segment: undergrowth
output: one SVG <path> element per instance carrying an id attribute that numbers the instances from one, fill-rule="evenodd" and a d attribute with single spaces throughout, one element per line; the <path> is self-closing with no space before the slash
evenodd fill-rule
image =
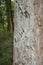
<path id="1" fill-rule="evenodd" d="M 13 33 L 5 31 L 0 31 L 0 65 L 12 65 L 13 61 Z"/>

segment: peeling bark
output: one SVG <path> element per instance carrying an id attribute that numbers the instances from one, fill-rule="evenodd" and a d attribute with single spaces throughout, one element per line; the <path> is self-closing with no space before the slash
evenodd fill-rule
<path id="1" fill-rule="evenodd" d="M 43 30 L 42 32 L 43 28 L 43 13 L 42 15 L 43 11 L 42 12 L 43 8 L 43 5 L 42 7 L 43 3 L 42 2 L 43 0 L 14 0 L 15 2 L 15 8 L 14 19 L 15 17 L 14 22 L 14 54 L 13 61 L 14 59 L 13 65 L 42 65 L 43 63 L 43 59 L 42 61 L 43 57 Z"/>

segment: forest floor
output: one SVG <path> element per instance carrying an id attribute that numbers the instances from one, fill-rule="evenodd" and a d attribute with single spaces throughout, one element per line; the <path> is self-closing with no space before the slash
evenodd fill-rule
<path id="1" fill-rule="evenodd" d="M 0 65 L 12 65 L 13 61 L 13 33 L 2 31 L 4 32 L 0 31 Z"/>

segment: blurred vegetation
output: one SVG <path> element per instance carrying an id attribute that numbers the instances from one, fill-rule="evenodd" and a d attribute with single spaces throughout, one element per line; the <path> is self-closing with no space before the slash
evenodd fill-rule
<path id="1" fill-rule="evenodd" d="M 13 48 L 13 36 L 11 32 L 7 32 L 3 31 L 5 32 L 0 32 L 0 65 L 12 65 L 13 61 L 13 50 L 12 52 Z"/>
<path id="2" fill-rule="evenodd" d="M 13 38 L 14 24 L 13 20 L 14 12 L 14 1 L 12 0 L 0 0 L 0 65 L 12 65 L 13 61 Z"/>
<path id="3" fill-rule="evenodd" d="M 13 31 L 14 29 L 14 24 L 13 20 L 14 12 L 14 1 L 10 0 L 0 0 L 0 30 L 2 30 Z"/>

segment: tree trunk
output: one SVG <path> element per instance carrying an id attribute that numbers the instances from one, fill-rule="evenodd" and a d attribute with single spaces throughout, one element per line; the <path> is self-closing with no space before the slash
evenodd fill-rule
<path id="1" fill-rule="evenodd" d="M 13 65 L 43 65 L 43 1 L 42 3 L 43 0 L 15 0 L 15 7 L 14 20 L 14 50 L 13 61 L 14 59 Z"/>
<path id="2" fill-rule="evenodd" d="M 7 17 L 7 24 L 8 22 L 7 30 L 10 31 L 11 29 L 11 19 L 10 14 L 10 10 L 9 3 L 10 5 L 10 0 L 5 0 L 6 7 Z"/>
<path id="3" fill-rule="evenodd" d="M 8 1 L 10 1 L 9 5 L 10 9 L 10 14 L 12 26 L 12 31 L 14 31 L 14 25 L 13 18 L 13 14 L 12 9 L 11 0 Z"/>

